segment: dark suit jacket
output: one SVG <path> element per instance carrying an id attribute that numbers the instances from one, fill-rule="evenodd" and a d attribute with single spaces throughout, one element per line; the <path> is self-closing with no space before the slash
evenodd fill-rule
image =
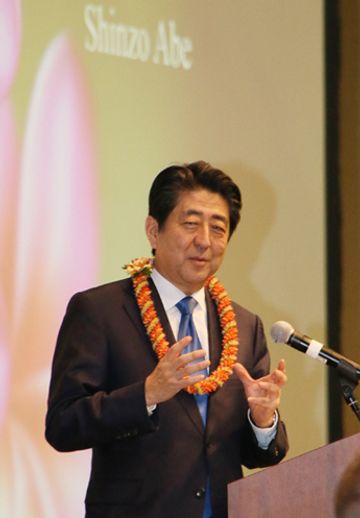
<path id="1" fill-rule="evenodd" d="M 241 466 L 258 467 L 277 463 L 284 457 L 287 448 L 286 432 L 281 421 L 275 439 L 266 451 L 259 448 L 247 418 L 247 404 L 241 382 L 233 375 L 221 389 L 209 396 L 207 424 L 205 431 L 194 397 L 183 391 L 170 400 L 158 405 L 152 417 L 148 416 L 144 396 L 144 380 L 156 366 L 157 360 L 146 334 L 133 293 L 131 279 L 126 279 L 95 288 L 76 295 L 70 301 L 59 334 L 54 357 L 46 423 L 46 439 L 59 451 L 69 451 L 88 448 L 93 448 L 91 473 L 86 499 L 87 518 L 118 518 L 201 518 L 206 480 L 210 475 L 213 513 L 214 518 L 227 517 L 227 483 L 243 476 Z M 269 357 L 260 318 L 234 303 L 239 332 L 239 360 L 256 379 L 269 371 Z M 221 352 L 221 337 L 215 306 L 207 292 L 211 368 L 216 368 Z M 170 343 L 175 341 L 156 289 L 152 286 L 156 307 Z"/>

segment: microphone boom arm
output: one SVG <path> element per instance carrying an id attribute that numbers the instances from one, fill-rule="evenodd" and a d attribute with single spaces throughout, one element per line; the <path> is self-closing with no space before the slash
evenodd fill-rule
<path id="1" fill-rule="evenodd" d="M 352 410 L 360 422 L 360 409 L 358 403 L 358 401 L 354 398 L 353 391 L 357 386 L 359 382 L 358 378 L 356 374 L 356 370 L 351 364 L 346 361 L 342 360 L 337 366 L 337 370 L 339 375 L 339 381 L 343 396 L 346 403 Z"/>

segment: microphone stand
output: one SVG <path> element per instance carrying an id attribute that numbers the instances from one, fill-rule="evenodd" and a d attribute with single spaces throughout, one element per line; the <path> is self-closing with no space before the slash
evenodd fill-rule
<path id="1" fill-rule="evenodd" d="M 360 422 L 360 409 L 357 401 L 353 395 L 353 391 L 357 386 L 359 382 L 358 376 L 358 372 L 357 368 L 350 363 L 344 360 L 340 360 L 336 368 L 337 372 L 338 372 L 340 385 L 342 390 L 343 396 L 347 404 L 353 411 L 357 417 Z"/>

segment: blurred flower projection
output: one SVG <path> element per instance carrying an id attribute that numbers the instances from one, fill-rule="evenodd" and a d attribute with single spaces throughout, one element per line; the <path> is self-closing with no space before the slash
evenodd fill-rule
<path id="1" fill-rule="evenodd" d="M 88 90 L 80 59 L 66 34 L 59 34 L 49 45 L 41 59 L 31 92 L 23 137 L 19 138 L 11 101 L 11 87 L 16 79 L 21 37 L 21 9 L 18 1 L 0 0 L 1 65 L 0 71 L 0 213 L 0 516 L 8 518 L 64 518 L 83 515 L 83 497 L 89 469 L 89 452 L 58 454 L 44 440 L 44 423 L 51 362 L 57 333 L 68 300 L 72 293 L 93 284 L 96 276 L 98 233 L 97 225 L 96 172 L 93 131 Z"/>
<path id="2" fill-rule="evenodd" d="M 21 23 L 20 0 L 0 0 L 0 24 L 1 46 L 0 88 L 0 100 L 4 97 L 11 85 L 18 65 L 19 54 L 21 35 Z"/>

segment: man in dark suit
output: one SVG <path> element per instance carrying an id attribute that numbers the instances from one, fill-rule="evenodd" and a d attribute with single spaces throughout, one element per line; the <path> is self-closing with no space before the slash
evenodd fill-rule
<path id="1" fill-rule="evenodd" d="M 269 375 L 269 356 L 260 318 L 230 300 L 217 280 L 212 277 L 221 264 L 228 242 L 240 219 L 241 197 L 238 187 L 227 175 L 203 161 L 181 166 L 171 166 L 158 174 L 150 191 L 146 232 L 154 254 L 154 262 L 138 261 L 127 267 L 133 278 L 107 284 L 75 295 L 70 301 L 59 334 L 54 357 L 46 423 L 46 438 L 59 452 L 89 448 L 93 450 L 91 474 L 86 497 L 86 517 L 91 518 L 223 518 L 227 516 L 227 483 L 242 477 L 242 466 L 261 467 L 278 463 L 288 451 L 286 432 L 277 412 L 282 388 L 286 381 L 284 361 Z M 192 314 L 184 312 L 179 306 L 184 299 L 191 300 Z M 182 338 L 180 331 L 187 317 L 190 331 Z M 197 342 L 200 348 L 190 349 Z"/>

